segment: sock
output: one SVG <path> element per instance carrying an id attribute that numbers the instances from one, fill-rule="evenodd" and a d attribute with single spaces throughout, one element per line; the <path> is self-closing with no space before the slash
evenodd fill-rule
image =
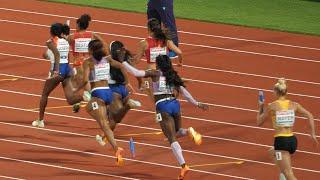
<path id="1" fill-rule="evenodd" d="M 279 180 L 286 180 L 286 178 L 284 174 L 282 173 L 280 173 Z"/>
<path id="2" fill-rule="evenodd" d="M 182 137 L 187 135 L 188 134 L 188 130 L 183 128 L 181 128 L 177 131 L 176 136 L 178 137 Z"/>
<path id="3" fill-rule="evenodd" d="M 181 165 L 185 164 L 185 162 L 184 158 L 182 154 L 182 149 L 180 145 L 177 141 L 176 141 L 172 143 L 171 146 L 174 156 L 175 156 L 179 163 L 179 165 Z"/>

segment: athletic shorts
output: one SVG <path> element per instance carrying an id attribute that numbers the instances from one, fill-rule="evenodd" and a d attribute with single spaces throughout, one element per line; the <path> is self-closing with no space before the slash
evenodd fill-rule
<path id="1" fill-rule="evenodd" d="M 295 153 L 295 152 L 297 148 L 297 138 L 294 136 L 285 137 L 283 136 L 278 136 L 280 137 L 275 137 L 274 142 L 274 150 L 288 151 L 291 154 Z"/>
<path id="2" fill-rule="evenodd" d="M 106 105 L 112 104 L 111 103 L 113 99 L 112 90 L 108 87 L 98 87 L 93 89 L 92 88 L 91 95 L 93 97 L 95 97 L 100 99 L 103 100 Z"/>
<path id="3" fill-rule="evenodd" d="M 117 93 L 117 94 L 121 95 L 122 100 L 123 99 L 126 98 L 129 94 L 128 90 L 125 85 L 119 84 L 109 84 L 109 86 L 113 93 Z"/>
<path id="4" fill-rule="evenodd" d="M 68 63 L 62 63 L 60 64 L 59 65 L 59 75 L 64 78 L 66 78 L 72 76 L 73 71 L 72 70 Z M 53 66 L 55 65 L 51 64 L 51 70 L 53 70 Z"/>
<path id="5" fill-rule="evenodd" d="M 169 99 L 171 100 L 166 100 L 162 101 L 162 100 L 157 101 L 156 105 L 156 109 L 158 113 L 166 112 L 167 113 L 171 116 L 175 116 L 179 114 L 180 112 L 180 103 L 175 99 Z"/>

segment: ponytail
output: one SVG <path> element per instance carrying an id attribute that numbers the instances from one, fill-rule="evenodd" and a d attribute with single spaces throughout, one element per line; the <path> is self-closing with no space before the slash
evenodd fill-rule
<path id="1" fill-rule="evenodd" d="M 173 69 L 172 64 L 170 58 L 166 55 L 159 55 L 158 57 L 157 55 L 156 62 L 158 67 L 161 71 L 163 75 L 166 79 L 167 86 L 172 86 L 179 90 L 180 88 L 178 87 L 182 86 L 185 87 L 183 80 L 181 78 L 175 70 Z"/>

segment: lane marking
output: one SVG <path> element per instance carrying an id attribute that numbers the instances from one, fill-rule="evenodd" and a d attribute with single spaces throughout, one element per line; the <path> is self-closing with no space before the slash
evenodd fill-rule
<path id="1" fill-rule="evenodd" d="M 248 76 L 258 77 L 270 79 L 278 79 L 282 77 L 280 77 L 264 75 L 249 73 L 235 71 L 220 69 L 203 67 L 188 65 L 184 64 L 183 67 L 187 67 L 188 68 L 205 70 L 219 72 L 232 74 Z M 45 48 L 46 46 L 39 45 L 27 43 L 25 43 L 13 41 L 1 40 L 0 38 L 0 42 L 23 45 L 37 47 Z M 295 79 L 286 78 L 287 81 L 310 84 L 316 85 L 320 85 L 320 82 L 315 82 L 303 80 L 299 80 Z M 146 62 L 146 59 L 140 59 L 145 62 Z M 175 65 L 178 65 L 176 64 L 172 63 Z M 42 58 L 41 60 L 43 60 Z"/>
<path id="2" fill-rule="evenodd" d="M 179 30 L 178 32 L 181 33 L 195 35 L 201 36 L 218 38 L 235 40 L 240 41 L 244 41 L 257 43 L 270 44 L 274 45 L 290 47 L 297 48 L 315 50 L 320 50 L 320 48 L 310 47 L 299 45 L 297 45 L 282 43 L 273 42 L 269 41 L 257 40 L 242 38 L 233 37 L 229 36 L 217 35 L 202 33 Z M 64 15 L 60 15 L 47 13 L 32 11 L 23 10 L 7 8 L 0 8 L 0 10 L 18 12 L 32 14 L 48 16 L 63 18 L 73 19 L 77 19 L 79 17 L 68 16 Z M 146 29 L 146 27 L 145 26 L 116 22 L 111 21 L 97 20 L 93 19 L 92 21 L 95 22 L 109 24 L 124 26 L 140 28 Z"/>
<path id="3" fill-rule="evenodd" d="M 279 55 L 264 53 L 255 52 L 251 51 L 240 50 L 236 49 L 226 48 L 214 46 L 204 45 L 200 44 L 182 43 L 181 41 L 180 45 L 184 45 L 189 46 L 206 48 L 210 49 L 214 49 L 219 50 L 233 52 L 248 54 L 263 56 L 274 57 L 279 59 L 272 59 L 274 60 L 289 59 L 304 62 L 316 63 L 320 63 L 320 60 L 311 59 L 301 58 L 289 56 Z M 0 19 L 0 22 L 11 23 L 27 25 L 43 27 L 51 27 L 47 25 L 33 23 L 16 21 L 8 20 L 4 19 Z M 145 38 L 140 37 L 125 35 L 116 34 L 112 33 L 108 33 L 95 31 L 94 32 L 94 33 L 111 36 L 128 38 L 133 39 L 143 40 Z M 70 29 L 70 30 L 74 31 L 76 29 Z M 93 32 L 94 31 L 87 31 L 89 32 Z"/>
<path id="4" fill-rule="evenodd" d="M 17 177 L 12 177 L 0 175 L 1 178 L 9 179 L 18 180 L 25 180 L 27 179 L 15 178 Z"/>
<path id="5" fill-rule="evenodd" d="M 19 79 L 17 78 L 6 78 L 4 79 L 0 79 L 0 82 L 7 81 L 15 81 Z"/>
<path id="6" fill-rule="evenodd" d="M 224 158 L 231 159 L 238 161 L 242 161 L 261 164 L 267 165 L 274 166 L 274 164 L 260 161 L 245 159 L 241 158 L 233 157 L 222 155 L 212 154 L 195 151 L 187 150 L 185 149 L 182 151 L 186 152 L 196 154 L 209 156 L 214 157 Z M 96 137 L 94 136 L 93 136 L 85 134 L 76 133 L 65 131 L 56 130 L 45 128 L 39 128 L 28 126 L 10 123 L 0 122 L 2 124 L 8 125 L 11 126 L 16 126 L 26 128 L 34 129 L 44 131 L 54 132 L 66 134 L 75 135 L 83 137 L 88 137 L 93 139 Z M 171 148 L 169 147 L 152 144 L 144 143 L 140 142 L 136 142 L 136 144 L 154 147 L 158 148 L 169 149 L 171 150 Z M 307 169 L 295 167 L 292 168 L 304 171 L 308 171 L 312 172 L 315 171 L 320 173 L 320 171 Z M 127 143 L 127 141 L 119 139 L 116 140 L 120 141 L 124 143 Z M 113 155 L 112 158 L 114 158 Z"/>
<path id="7" fill-rule="evenodd" d="M 98 172 L 86 170 L 74 168 L 72 168 L 64 166 L 55 165 L 43 163 L 33 161 L 17 159 L 16 158 L 12 158 L 1 156 L 0 155 L 0 159 L 6 160 L 19 162 L 31 164 L 43 166 L 48 167 L 56 168 L 61 169 L 68 170 L 85 173 L 99 175 L 101 175 L 116 178 L 126 179 L 133 180 L 138 180 L 140 179 L 126 177 L 122 176 L 112 175 L 114 174 L 109 174 Z M 0 139 L 1 141 L 5 141 L 10 142 L 9 140 Z M 14 142 L 13 140 L 12 142 Z"/>
<path id="8" fill-rule="evenodd" d="M 226 141 L 237 143 L 245 144 L 262 147 L 269 149 L 274 146 L 255 143 L 237 140 L 225 138 L 211 136 L 207 136 L 203 135 L 203 137 L 210 139 L 212 139 Z M 46 112 L 44 113 L 50 115 L 55 116 L 64 117 L 76 119 L 80 119 L 82 120 L 96 122 L 96 121 L 91 119 L 80 117 L 71 116 L 60 114 Z M 143 129 L 155 131 L 161 132 L 161 129 L 151 128 L 126 124 L 121 123 L 118 125 L 129 127 Z M 0 104 L 0 107 L 13 110 L 16 110 L 28 112 L 33 112 L 38 113 L 38 111 L 31 111 L 31 110 L 14 107 L 6 106 L 1 106 Z M 36 127 L 15 124 L 0 121 L 0 124 L 15 126 L 28 128 L 39 129 Z M 310 152 L 309 151 L 297 150 L 297 152 L 314 155 L 316 155 L 320 156 L 320 153 Z M 81 136 L 90 137 L 95 138 L 95 136 L 86 135 L 77 133 L 73 133 L 67 132 L 70 134 Z M 66 133 L 66 131 L 53 130 L 40 128 L 40 130 L 58 132 Z M 186 150 L 183 151 L 194 153 L 199 153 L 197 152 Z M 206 153 L 201 153 L 199 154 L 206 155 L 211 155 Z M 153 145 L 141 143 L 140 144 L 153 146 Z M 166 148 L 168 147 L 159 146 L 155 146 L 158 147 Z"/>
<path id="9" fill-rule="evenodd" d="M 213 82 L 210 81 L 198 80 L 186 78 L 182 78 L 185 80 L 200 83 L 211 84 L 221 86 L 225 86 L 235 88 L 245 89 L 257 91 L 261 90 L 264 91 L 273 93 L 273 91 L 268 89 L 259 88 L 244 86 L 229 84 Z M 11 54 L 3 53 L 0 52 L 0 55 L 8 56 L 19 57 L 29 59 L 37 60 L 45 62 L 50 62 L 47 60 L 43 60 L 45 59 L 31 57 L 16 55 Z M 304 97 L 316 99 L 320 99 L 320 96 L 316 96 L 303 94 L 295 93 L 287 93 L 290 95 Z"/>
<path id="10" fill-rule="evenodd" d="M 225 105 L 211 103 L 205 102 L 202 103 L 209 105 L 210 106 L 224 108 L 230 109 L 234 109 L 243 111 L 254 112 L 258 112 L 258 110 L 251 109 L 238 107 Z M 0 73 L 0 75 L 15 77 L 17 77 L 21 79 L 25 79 L 39 81 L 46 81 L 43 79 L 33 78 L 29 77 L 13 75 L 10 74 Z M 146 94 L 139 93 L 135 93 L 136 95 L 148 97 L 147 96 Z M 3 90 L 7 92 L 15 92 L 17 91 L 13 91 L 2 89 Z M 177 99 L 182 102 L 187 102 L 186 100 L 182 99 Z M 296 116 L 297 117 L 303 119 L 307 119 L 306 117 Z M 315 121 L 320 121 L 320 119 L 314 118 Z M 62 97 L 61 100 L 63 100 Z M 0 90 L 1 92 L 1 88 Z"/>
<path id="11" fill-rule="evenodd" d="M 116 157 L 104 154 L 90 152 L 67 148 L 52 146 L 34 143 L 31 143 L 22 141 L 18 141 L 0 138 L 0 141 L 10 142 L 13 143 L 27 145 L 39 147 L 52 149 L 64 151 L 75 152 L 82 154 L 86 154 L 88 155 L 105 157 L 115 159 Z M 147 161 L 137 160 L 138 159 L 122 158 L 128 161 L 136 162 L 144 164 L 154 165 L 164 167 L 171 168 L 180 169 L 180 167 L 164 164 L 151 162 Z M 235 176 L 226 174 L 212 172 L 200 170 L 193 169 L 190 171 L 192 171 L 205 174 L 217 175 L 222 176 L 235 178 L 240 179 L 252 179 L 250 178 L 243 177 L 239 176 Z M 108 176 L 113 177 L 120 177 L 122 176 L 118 176 L 109 174 L 100 173 L 91 171 L 93 175 L 94 174 L 99 174 Z M 78 170 L 81 172 L 86 172 L 90 173 L 90 171 L 65 167 L 63 168 L 67 168 L 71 170 Z M 63 166 L 58 166 L 46 164 L 50 167 L 52 166 L 58 168 Z M 40 163 L 34 162 L 36 164 L 41 165 L 44 163 Z M 135 179 L 133 178 L 129 178 L 123 177 L 121 178 L 130 179 Z M 0 158 L 4 158 L 2 157 L 0 156 Z M 22 162 L 25 160 L 21 160 Z"/>
<path id="12" fill-rule="evenodd" d="M 202 164 L 195 165 L 191 165 L 188 167 L 192 168 L 197 167 L 212 166 L 227 165 L 235 165 L 233 164 L 239 165 L 244 163 L 244 161 L 231 161 L 233 162 L 228 162 L 216 163 Z"/>
<path id="13" fill-rule="evenodd" d="M 271 131 L 274 131 L 274 129 L 268 128 L 259 127 L 255 126 L 246 125 L 234 123 L 220 121 L 207 119 L 201 118 L 192 117 L 188 116 L 180 116 L 183 118 L 199 121 L 212 123 L 228 125 L 233 126 L 248 128 L 255 129 Z M 0 89 L 0 92 L 6 92 L 16 94 L 31 96 L 36 97 L 41 97 L 41 95 L 34 94 L 21 92 L 8 90 L 2 89 Z M 131 111 L 142 112 L 146 113 L 155 114 L 155 112 L 147 110 L 133 109 L 131 109 Z M 309 137 L 311 135 L 304 133 L 298 132 L 294 132 L 295 134 Z M 51 96 L 47 98 L 51 99 L 60 100 L 64 101 L 66 100 L 62 98 L 54 97 Z M 5 107 L 7 106 L 1 105 L 0 106 L 1 107 Z M 320 135 L 319 135 L 315 137 L 320 137 Z M 31 111 L 34 112 L 39 112 L 37 111 Z M 27 110 L 30 111 L 32 110 Z"/>
<path id="14" fill-rule="evenodd" d="M 114 135 L 117 137 L 126 137 L 137 136 L 152 135 L 160 135 L 164 133 L 160 132 L 146 132 L 144 133 L 140 133 L 126 134 Z"/>

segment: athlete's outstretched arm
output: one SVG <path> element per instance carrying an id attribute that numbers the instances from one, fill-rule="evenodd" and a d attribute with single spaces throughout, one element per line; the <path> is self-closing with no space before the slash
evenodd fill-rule
<path id="1" fill-rule="evenodd" d="M 133 63 L 136 64 L 140 61 L 144 54 L 147 47 L 147 45 L 146 40 L 143 40 L 139 42 L 138 47 L 137 53 L 134 57 L 133 59 Z"/>
<path id="2" fill-rule="evenodd" d="M 297 112 L 303 115 L 303 116 L 308 118 L 310 127 L 311 128 L 311 132 L 310 134 L 313 140 L 317 143 L 318 143 L 316 136 L 314 121 L 314 119 L 313 115 L 302 106 L 300 104 L 296 103 L 297 107 Z"/>
<path id="3" fill-rule="evenodd" d="M 196 101 L 186 88 L 182 86 L 179 87 L 179 92 L 181 92 L 187 101 L 200 108 L 204 110 L 207 110 L 208 109 L 208 105 L 204 104 L 200 102 Z"/>
<path id="4" fill-rule="evenodd" d="M 168 40 L 167 43 L 167 47 L 171 50 L 175 52 L 178 56 L 179 63 L 178 65 L 182 66 L 183 62 L 182 53 L 181 49 L 174 44 L 172 40 Z"/>

